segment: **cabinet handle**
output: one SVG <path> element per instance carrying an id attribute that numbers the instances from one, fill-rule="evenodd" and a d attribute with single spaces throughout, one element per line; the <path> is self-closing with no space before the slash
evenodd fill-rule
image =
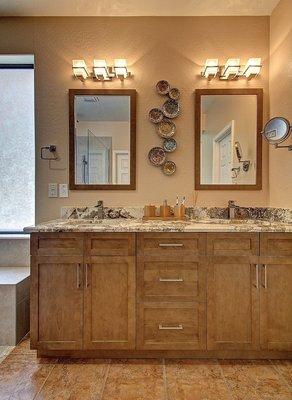
<path id="1" fill-rule="evenodd" d="M 267 289 L 267 265 L 265 264 L 263 265 L 264 271 L 264 279 L 263 288 L 266 289 Z"/>
<path id="2" fill-rule="evenodd" d="M 88 270 L 90 266 L 87 262 L 85 265 L 85 286 L 88 287 L 89 287 L 88 276 Z"/>
<path id="3" fill-rule="evenodd" d="M 183 330 L 183 325 L 180 324 L 176 326 L 164 326 L 161 324 L 159 324 L 159 330 Z"/>
<path id="4" fill-rule="evenodd" d="M 163 278 L 159 277 L 159 281 L 162 282 L 182 282 L 185 280 L 182 278 Z"/>
<path id="5" fill-rule="evenodd" d="M 80 271 L 81 265 L 82 264 L 78 263 L 76 265 L 76 270 L 77 284 L 77 288 L 80 288 L 81 287 L 80 276 Z"/>
<path id="6" fill-rule="evenodd" d="M 159 247 L 183 247 L 184 245 L 185 244 L 179 243 L 159 243 Z"/>
<path id="7" fill-rule="evenodd" d="M 255 265 L 256 269 L 256 282 L 255 286 L 257 290 L 259 287 L 259 265 L 257 264 Z"/>

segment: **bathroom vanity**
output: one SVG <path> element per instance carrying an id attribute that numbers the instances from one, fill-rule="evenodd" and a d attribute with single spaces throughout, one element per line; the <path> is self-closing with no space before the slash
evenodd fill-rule
<path id="1" fill-rule="evenodd" d="M 110 232 L 100 225 L 102 231 L 94 232 L 94 224 L 71 225 L 69 231 L 53 232 L 59 229 L 53 224 L 45 229 L 41 227 L 31 230 L 31 347 L 38 350 L 38 356 L 105 357 L 200 357 L 243 358 L 292 358 L 292 231 L 276 232 L 254 227 L 252 232 L 243 225 L 232 232 L 229 225 L 205 229 L 199 223 L 194 227 L 181 224 L 163 223 L 162 231 L 158 231 L 149 223 L 128 221 L 122 226 L 111 224 Z"/>

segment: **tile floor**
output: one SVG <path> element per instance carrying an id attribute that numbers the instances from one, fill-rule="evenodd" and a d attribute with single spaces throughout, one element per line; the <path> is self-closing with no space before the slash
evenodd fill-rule
<path id="1" fill-rule="evenodd" d="M 64 359 L 37 359 L 36 352 L 29 349 L 29 340 L 25 340 L 3 358 L 0 367 L 0 400 L 139 400 L 261 400 L 292 400 L 292 361 L 244 361 L 210 360 L 155 360 L 111 360 L 80 359 L 76 360 Z"/>

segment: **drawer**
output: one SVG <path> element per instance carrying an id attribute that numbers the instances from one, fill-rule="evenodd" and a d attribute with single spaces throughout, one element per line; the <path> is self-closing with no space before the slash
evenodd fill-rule
<path id="1" fill-rule="evenodd" d="M 138 261 L 139 291 L 140 298 L 146 301 L 184 301 L 205 300 L 205 266 L 197 262 L 182 262 L 160 261 Z"/>
<path id="2" fill-rule="evenodd" d="M 91 256 L 126 256 L 135 255 L 135 234 L 121 233 L 91 233 L 86 235 L 86 255 Z"/>
<path id="3" fill-rule="evenodd" d="M 207 254 L 213 256 L 257 256 L 259 253 L 259 233 L 241 233 L 211 233 L 207 234 Z"/>
<path id="4" fill-rule="evenodd" d="M 175 349 L 206 349 L 205 309 L 205 305 L 197 302 L 192 303 L 177 303 L 173 304 L 167 303 L 145 303 L 140 305 L 138 337 L 138 348 L 143 349 L 166 349 L 170 350 Z"/>
<path id="5" fill-rule="evenodd" d="M 144 233 L 142 234 L 138 234 L 138 255 L 153 259 L 173 259 L 174 256 L 178 260 L 182 260 L 185 258 L 193 258 L 197 256 L 205 254 L 205 239 L 206 235 L 204 233 L 200 234 L 184 233 Z"/>
<path id="6" fill-rule="evenodd" d="M 83 233 L 59 233 L 49 233 L 31 234 L 31 255 L 45 256 L 60 255 L 83 255 Z"/>
<path id="7" fill-rule="evenodd" d="M 277 256 L 292 256 L 292 233 L 260 233 L 260 255 L 279 257 Z"/>

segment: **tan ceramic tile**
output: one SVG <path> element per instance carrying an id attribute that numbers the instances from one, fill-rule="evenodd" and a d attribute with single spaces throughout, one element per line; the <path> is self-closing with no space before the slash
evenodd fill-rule
<path id="1" fill-rule="evenodd" d="M 291 393 L 283 381 L 276 372 L 268 360 L 264 361 L 237 361 L 219 361 L 221 366 L 227 383 L 231 389 L 235 400 L 285 400 L 291 400 Z"/>
<path id="2" fill-rule="evenodd" d="M 163 375 L 163 366 L 160 360 L 150 360 L 113 360 L 110 367 L 103 394 L 102 400 L 165 400 L 165 391 Z"/>
<path id="3" fill-rule="evenodd" d="M 230 394 L 225 382 L 220 368 L 216 360 L 186 360 L 166 360 L 166 376 L 167 384 L 168 400 L 231 400 Z"/>
<path id="4" fill-rule="evenodd" d="M 108 367 L 107 363 L 99 362 L 92 364 L 62 364 L 56 365 L 36 399 L 37 400 L 100 400 L 101 394 L 106 372 Z"/>
<path id="5" fill-rule="evenodd" d="M 276 369 L 285 380 L 290 387 L 292 388 L 292 360 L 272 360 L 272 364 L 274 365 Z"/>
<path id="6" fill-rule="evenodd" d="M 10 356 L 8 356 L 0 365 L 0 400 L 32 400 L 44 383 L 49 374 L 55 366 L 51 364 L 44 364 L 33 362 L 32 363 L 24 362 L 20 359 L 11 361 Z"/>
<path id="7" fill-rule="evenodd" d="M 12 352 L 6 357 L 5 362 L 10 363 L 34 364 L 57 364 L 58 362 L 58 358 L 46 358 L 44 357 L 38 358 L 36 354 L 16 354 Z"/>

